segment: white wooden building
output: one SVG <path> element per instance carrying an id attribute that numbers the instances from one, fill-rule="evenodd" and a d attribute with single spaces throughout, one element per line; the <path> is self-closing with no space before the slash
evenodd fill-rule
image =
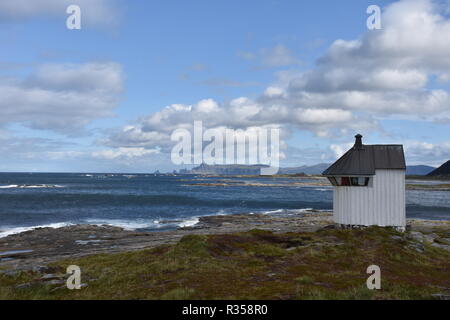
<path id="1" fill-rule="evenodd" d="M 333 185 L 333 206 L 335 223 L 345 226 L 392 226 L 403 230 L 406 225 L 405 200 L 405 176 L 406 168 L 403 145 L 362 145 L 362 136 L 358 134 L 354 146 L 323 173 Z"/>

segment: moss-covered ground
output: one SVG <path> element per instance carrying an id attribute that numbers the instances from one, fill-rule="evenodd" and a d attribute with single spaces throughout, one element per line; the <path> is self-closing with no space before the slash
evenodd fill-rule
<path id="1" fill-rule="evenodd" d="M 0 274 L 0 299 L 431 299 L 433 294 L 441 293 L 450 288 L 450 255 L 448 251 L 425 244 L 423 252 L 412 245 L 414 241 L 404 234 L 388 229 L 373 227 L 363 230 L 345 230 L 327 229 L 312 233 L 295 233 L 279 234 L 258 230 L 235 234 L 202 236 L 194 235 L 184 237 L 176 244 L 138 251 L 115 254 L 104 254 L 57 262 L 50 267 L 63 278 L 68 265 L 80 265 L 82 282 L 88 285 L 79 290 L 68 290 L 64 285 L 51 283 L 42 279 L 42 274 L 31 272 L 22 272 L 15 275 Z M 367 290 L 366 281 L 369 276 L 366 272 L 369 265 L 377 265 L 381 268 L 382 290 Z"/>

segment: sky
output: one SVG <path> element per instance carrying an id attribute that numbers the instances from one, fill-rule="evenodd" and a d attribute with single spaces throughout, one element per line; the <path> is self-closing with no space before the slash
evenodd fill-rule
<path id="1" fill-rule="evenodd" d="M 317 1 L 221 0 L 210 1 L 80 0 L 0 0 L 0 172 L 145 172 L 178 170 L 188 165 L 176 165 L 171 161 L 172 133 L 179 128 L 191 129 L 195 121 L 202 121 L 205 128 L 250 130 L 254 128 L 279 129 L 281 137 L 281 167 L 289 167 L 333 162 L 353 144 L 355 134 L 361 133 L 366 144 L 403 144 L 408 165 L 424 164 L 438 166 L 450 158 L 450 0 L 412 0 L 390 1 L 375 0 Z M 81 8 L 81 30 L 66 28 L 67 7 L 74 4 Z M 371 4 L 381 7 L 381 30 L 369 30 L 366 23 L 369 16 L 366 11 Z"/>

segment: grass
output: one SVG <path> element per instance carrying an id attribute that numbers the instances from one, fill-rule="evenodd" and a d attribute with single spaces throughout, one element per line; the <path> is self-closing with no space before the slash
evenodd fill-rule
<path id="1" fill-rule="evenodd" d="M 196 235 L 185 236 L 176 245 L 167 245 L 145 250 L 115 254 L 104 254 L 60 261 L 51 265 L 57 273 L 63 274 L 67 266 L 72 264 L 80 266 L 82 271 L 82 282 L 88 285 L 80 290 L 67 290 L 64 285 L 50 285 L 40 279 L 42 275 L 30 272 L 23 272 L 14 276 L 7 276 L 0 273 L 0 299 L 221 299 L 430 299 L 434 293 L 442 293 L 444 289 L 450 287 L 450 252 L 426 245 L 424 252 L 420 253 L 409 246 L 410 242 L 405 236 L 392 230 L 374 227 L 363 230 L 325 230 L 313 233 L 295 233 L 279 234 L 258 230 L 235 234 L 202 236 Z M 382 289 L 373 291 L 366 289 L 367 267 L 373 263 L 381 267 Z M 28 283 L 30 287 L 19 289 L 16 285 Z"/>

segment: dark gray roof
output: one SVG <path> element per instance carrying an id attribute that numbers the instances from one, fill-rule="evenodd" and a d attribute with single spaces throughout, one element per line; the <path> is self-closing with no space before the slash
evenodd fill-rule
<path id="1" fill-rule="evenodd" d="M 406 170 L 406 166 L 403 148 L 402 145 L 355 145 L 326 170 L 322 174 L 326 176 L 343 175 L 374 175 L 376 169 L 402 169 Z"/>

